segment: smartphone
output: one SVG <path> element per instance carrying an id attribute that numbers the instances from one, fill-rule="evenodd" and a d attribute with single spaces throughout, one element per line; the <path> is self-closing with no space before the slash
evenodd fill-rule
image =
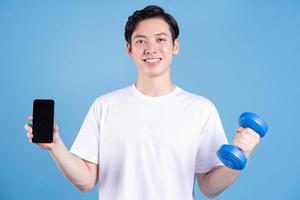
<path id="1" fill-rule="evenodd" d="M 50 99 L 35 99 L 33 102 L 33 118 L 32 122 L 33 134 L 32 142 L 35 143 L 52 143 L 53 141 L 53 133 L 54 113 L 54 100 Z"/>

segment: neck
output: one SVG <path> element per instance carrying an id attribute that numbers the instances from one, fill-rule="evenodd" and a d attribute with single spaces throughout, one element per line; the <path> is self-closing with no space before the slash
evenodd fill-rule
<path id="1" fill-rule="evenodd" d="M 167 95 L 168 94 L 174 90 L 176 86 L 173 84 L 170 78 L 166 79 L 164 79 L 161 77 L 142 78 L 139 77 L 136 83 L 136 87 L 139 91 L 148 96 L 152 96 L 154 97 Z"/>

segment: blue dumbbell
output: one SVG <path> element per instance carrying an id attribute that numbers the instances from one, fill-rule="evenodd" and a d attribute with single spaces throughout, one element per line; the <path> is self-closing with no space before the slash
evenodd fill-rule
<path id="1" fill-rule="evenodd" d="M 217 154 L 219 158 L 223 163 L 226 167 L 237 170 L 241 170 L 245 167 L 247 163 L 247 159 L 242 150 L 236 146 L 224 144 L 221 147 L 218 151 Z M 247 112 L 246 112 L 240 115 L 239 122 L 240 127 L 246 128 L 250 128 L 256 132 L 262 137 L 267 133 L 268 127 L 265 121 L 259 116 L 253 113 Z"/>

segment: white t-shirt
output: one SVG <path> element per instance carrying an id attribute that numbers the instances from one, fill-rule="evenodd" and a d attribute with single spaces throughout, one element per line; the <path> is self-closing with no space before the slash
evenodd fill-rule
<path id="1" fill-rule="evenodd" d="M 170 93 L 164 96 L 154 97 L 146 96 L 137 89 L 134 84 L 126 88 L 117 90 L 97 98 L 90 108 L 78 135 L 71 149 L 72 153 L 88 161 L 98 164 L 100 173 L 99 182 L 99 199 L 104 200 L 194 200 L 193 191 L 195 173 L 207 172 L 222 164 L 217 157 L 216 153 L 220 146 L 227 142 L 219 115 L 214 105 L 208 100 L 177 87 Z"/>

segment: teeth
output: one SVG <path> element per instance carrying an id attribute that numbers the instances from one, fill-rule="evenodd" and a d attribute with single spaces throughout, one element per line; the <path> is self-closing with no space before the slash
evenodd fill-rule
<path id="1" fill-rule="evenodd" d="M 161 60 L 158 58 L 155 58 L 151 59 L 145 59 L 145 63 L 146 62 L 152 63 L 157 62 Z"/>

